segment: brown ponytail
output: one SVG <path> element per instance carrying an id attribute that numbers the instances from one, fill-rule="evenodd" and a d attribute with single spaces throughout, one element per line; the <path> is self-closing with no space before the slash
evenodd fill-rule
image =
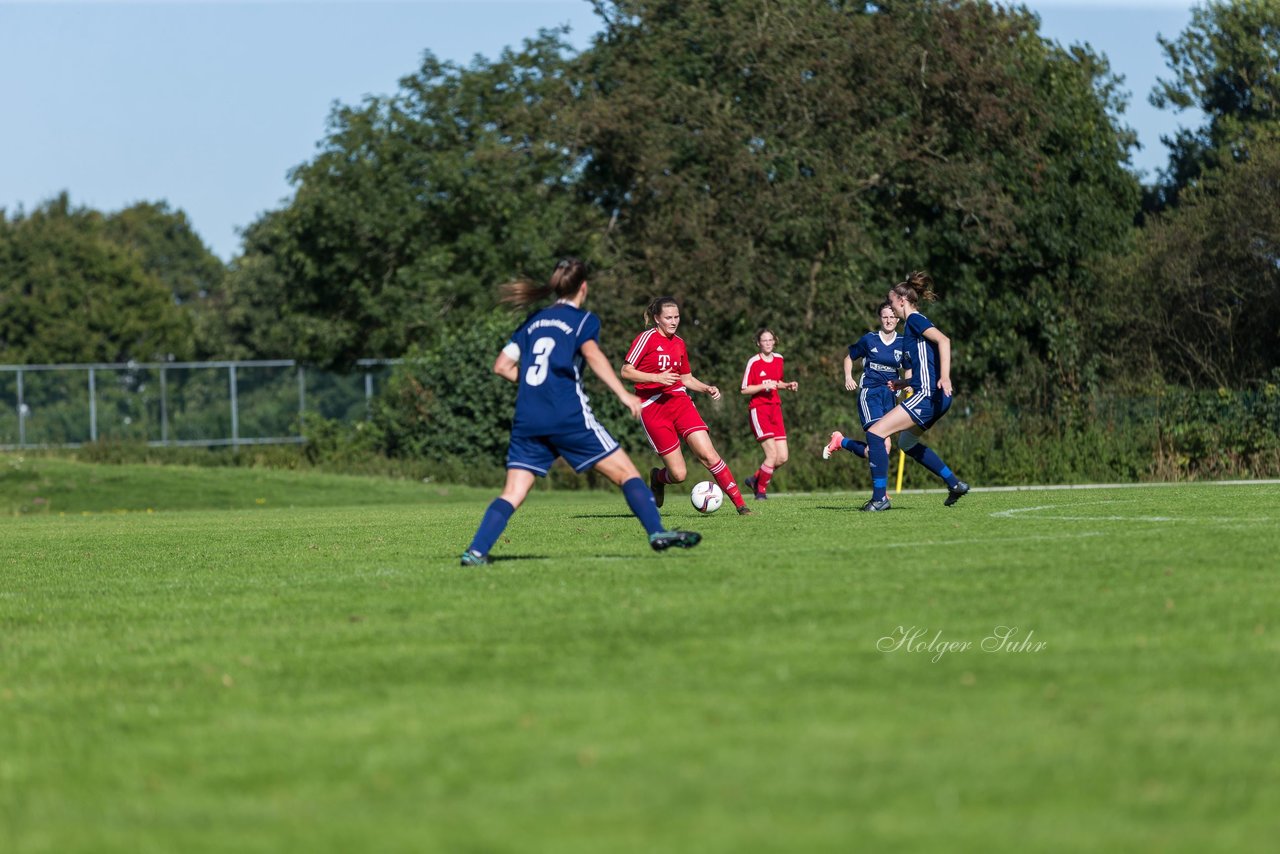
<path id="1" fill-rule="evenodd" d="M 666 305 L 670 305 L 679 308 L 679 305 L 675 298 L 670 296 L 662 296 L 653 300 L 645 310 L 644 315 L 644 319 L 646 327 L 656 325 L 656 320 L 661 314 Z"/>
<path id="2" fill-rule="evenodd" d="M 891 287 L 891 292 L 906 300 L 914 306 L 922 300 L 929 301 L 935 301 L 937 297 L 934 291 L 932 278 L 924 271 L 915 271 L 908 275 L 907 279 Z"/>
<path id="3" fill-rule="evenodd" d="M 527 280 L 516 280 L 499 286 L 500 301 L 519 306 L 526 306 L 545 300 L 553 294 L 560 299 L 568 299 L 573 297 L 586 279 L 587 271 L 585 263 L 578 258 L 568 257 L 559 261 L 547 284 L 539 286 Z"/>

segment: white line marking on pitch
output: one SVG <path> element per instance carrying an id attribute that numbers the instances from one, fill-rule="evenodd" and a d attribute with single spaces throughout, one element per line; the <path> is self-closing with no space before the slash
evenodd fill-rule
<path id="1" fill-rule="evenodd" d="M 1176 521 L 1173 517 L 1161 516 L 1135 516 L 1131 517 L 1114 515 L 1106 516 L 1052 515 L 1053 516 L 1039 515 L 1035 519 L 1071 521 L 1087 521 L 1091 520 L 1108 521 L 1124 521 L 1167 522 Z M 992 518 L 1012 518 L 1017 514 L 1022 514 L 1054 509 L 1063 505 L 1042 505 L 1032 507 L 1011 509 L 989 513 Z M 1092 503 L 1112 503 L 1110 502 L 1088 502 Z"/>
<path id="2" fill-rule="evenodd" d="M 1179 487 L 1280 485 L 1280 479 L 1262 479 L 1256 480 L 1189 481 L 1130 483 L 1105 483 L 1083 484 L 1001 486 L 973 487 L 971 492 L 1005 492 L 1073 490 L 1117 489 Z M 946 492 L 945 489 L 920 491 Z"/>
<path id="3" fill-rule="evenodd" d="M 1118 489 L 1216 486 L 1220 487 L 1241 486 L 1269 486 L 1280 485 L 1280 479 L 1261 479 L 1255 480 L 1194 481 L 1123 483 L 1068 484 L 1053 485 L 971 486 L 971 493 L 1079 490 Z M 866 490 L 790 492 L 769 496 L 773 498 L 828 496 L 863 495 Z M 946 494 L 946 488 L 931 488 L 927 489 L 905 489 L 892 495 L 929 494 Z"/>
<path id="4" fill-rule="evenodd" d="M 1105 516 L 1069 515 L 1037 515 L 1031 518 L 1038 520 L 1067 521 L 1110 521 L 1133 522 L 1205 522 L 1225 524 L 1235 524 L 1249 522 L 1268 522 L 1275 521 L 1270 517 L 1252 518 L 1230 517 L 1209 517 L 1129 516 L 1111 515 Z M 1051 504 L 1022 508 L 1015 508 L 989 513 L 990 518 L 1017 518 L 1017 514 L 1038 513 L 1038 511 L 1055 509 L 1064 505 Z M 1094 504 L 1109 504 L 1114 502 L 1107 501 L 1084 502 Z"/>

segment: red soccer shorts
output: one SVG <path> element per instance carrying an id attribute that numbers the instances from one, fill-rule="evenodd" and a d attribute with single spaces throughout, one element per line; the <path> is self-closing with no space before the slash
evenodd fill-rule
<path id="1" fill-rule="evenodd" d="M 708 429 L 688 394 L 683 391 L 669 394 L 664 393 L 650 399 L 643 404 L 641 420 L 649 440 L 655 451 L 662 456 L 679 448 L 681 440 L 693 433 Z"/>
<path id="2" fill-rule="evenodd" d="M 751 408 L 749 416 L 751 424 L 757 442 L 767 439 L 778 439 L 783 440 L 787 438 L 783 419 L 781 406 L 760 406 Z"/>

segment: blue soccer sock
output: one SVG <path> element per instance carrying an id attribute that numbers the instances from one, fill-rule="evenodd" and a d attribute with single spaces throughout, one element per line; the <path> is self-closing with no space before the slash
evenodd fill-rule
<path id="1" fill-rule="evenodd" d="M 867 458 L 867 444 L 861 441 L 849 438 L 844 438 L 841 442 L 842 448 L 864 458 Z"/>
<path id="2" fill-rule="evenodd" d="M 872 500 L 878 501 L 887 497 L 887 483 L 889 468 L 889 455 L 885 445 L 884 438 L 868 431 L 867 436 L 867 445 L 873 489 Z"/>
<path id="3" fill-rule="evenodd" d="M 483 555 L 487 555 L 502 533 L 515 510 L 515 506 L 500 497 L 493 500 L 486 510 L 469 549 Z"/>
<path id="4" fill-rule="evenodd" d="M 631 510 L 650 535 L 664 530 L 663 523 L 652 492 L 647 484 L 639 476 L 625 481 L 621 487 L 624 496 Z"/>
<path id="5" fill-rule="evenodd" d="M 956 486 L 959 480 L 949 468 L 932 449 L 922 443 L 918 443 L 904 450 L 906 454 L 945 481 L 949 488 Z"/>

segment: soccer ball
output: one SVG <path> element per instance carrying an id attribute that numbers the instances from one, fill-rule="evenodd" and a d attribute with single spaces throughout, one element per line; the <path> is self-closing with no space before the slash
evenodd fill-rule
<path id="1" fill-rule="evenodd" d="M 691 490 L 690 499 L 693 506 L 700 513 L 712 513 L 719 509 L 722 504 L 724 496 L 722 490 L 716 483 L 709 481 L 703 481 L 696 484 Z"/>

